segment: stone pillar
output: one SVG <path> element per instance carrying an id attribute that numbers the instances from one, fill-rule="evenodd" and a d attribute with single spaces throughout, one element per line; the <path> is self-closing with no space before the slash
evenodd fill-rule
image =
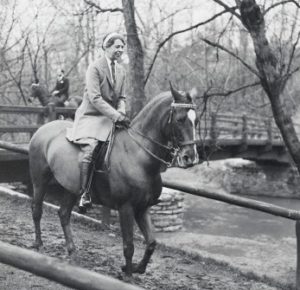
<path id="1" fill-rule="evenodd" d="M 157 205 L 156 205 L 151 208 L 151 216 L 152 222 L 156 232 L 172 232 L 177 231 L 181 229 L 183 224 L 184 206 L 184 195 L 180 191 L 172 190 L 174 189 L 163 188 L 162 196 L 161 194 L 160 198 L 161 202 Z"/>
<path id="2" fill-rule="evenodd" d="M 184 207 L 184 195 L 182 192 L 166 188 L 164 188 L 160 197 L 161 202 L 158 205 L 152 206 L 150 211 L 152 223 L 155 231 L 158 232 L 172 232 L 179 231 L 182 227 L 183 223 Z M 112 223 L 116 223 L 118 220 L 118 211 L 114 210 L 110 210 L 110 219 Z"/>

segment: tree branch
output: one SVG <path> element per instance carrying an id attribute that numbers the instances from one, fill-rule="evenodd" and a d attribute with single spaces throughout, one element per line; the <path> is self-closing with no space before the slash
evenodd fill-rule
<path id="1" fill-rule="evenodd" d="M 299 8 L 300 8 L 300 4 L 298 3 L 294 0 L 285 0 L 274 4 L 270 6 L 266 9 L 265 10 L 263 13 L 265 15 L 273 9 L 278 6 L 290 3 L 294 4 Z"/>
<path id="2" fill-rule="evenodd" d="M 206 96 L 207 98 L 215 96 L 221 96 L 225 97 L 238 92 L 248 88 L 253 87 L 260 85 L 261 85 L 261 83 L 260 81 L 256 81 L 256 82 L 249 84 L 243 86 L 235 89 L 229 90 L 224 92 L 220 92 L 208 94 L 206 92 Z"/>
<path id="3" fill-rule="evenodd" d="M 179 34 L 198 28 L 198 27 L 206 24 L 214 20 L 220 16 L 226 13 L 231 12 L 232 9 L 236 9 L 236 7 L 232 7 L 231 10 L 226 9 L 221 12 L 216 14 L 210 18 L 202 22 L 200 22 L 194 25 L 184 29 L 176 31 L 172 33 L 168 36 L 160 43 L 159 44 L 157 48 L 151 63 L 150 64 L 144 83 L 144 87 L 145 86 L 149 78 L 155 62 L 159 53 L 162 48 L 170 39 Z"/>
<path id="4" fill-rule="evenodd" d="M 222 1 L 218 0 L 211 0 L 223 7 L 228 12 L 230 12 L 239 19 L 241 19 L 241 16 L 237 13 L 234 11 L 238 8 L 236 7 L 231 7 L 226 4 Z"/>
<path id="5" fill-rule="evenodd" d="M 203 41 L 211 46 L 216 47 L 226 52 L 230 55 L 232 56 L 241 62 L 245 67 L 259 78 L 260 78 L 258 71 L 254 70 L 256 69 L 252 67 L 248 64 L 241 58 L 233 52 L 221 45 L 217 43 L 215 43 L 205 38 L 201 38 Z"/>
<path id="6" fill-rule="evenodd" d="M 99 5 L 95 3 L 92 1 L 88 0 L 84 0 L 85 3 L 91 7 L 92 7 L 96 8 L 97 11 L 96 12 L 97 14 L 101 13 L 110 12 L 123 12 L 123 9 L 121 8 L 102 8 L 99 3 Z"/>

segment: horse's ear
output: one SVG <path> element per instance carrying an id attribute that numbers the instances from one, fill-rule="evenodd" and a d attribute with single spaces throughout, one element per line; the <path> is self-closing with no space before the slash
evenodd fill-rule
<path id="1" fill-rule="evenodd" d="M 169 81 L 171 93 L 175 102 L 180 102 L 180 100 L 182 99 L 182 95 L 178 92 L 180 91 L 175 90 L 172 85 L 170 81 Z"/>

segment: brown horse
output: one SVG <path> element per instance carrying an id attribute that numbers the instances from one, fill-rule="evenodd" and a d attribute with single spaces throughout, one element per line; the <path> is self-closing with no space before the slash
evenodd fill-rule
<path id="1" fill-rule="evenodd" d="M 95 173 L 91 189 L 93 202 L 118 210 L 123 241 L 123 247 L 126 264 L 123 269 L 127 276 L 131 276 L 133 272 L 144 273 L 151 256 L 154 251 L 156 242 L 151 229 L 151 223 L 149 212 L 151 206 L 158 203 L 162 188 L 161 173 L 162 167 L 170 164 L 175 157 L 179 157 L 179 164 L 183 167 L 190 167 L 196 162 L 197 156 L 194 139 L 195 135 L 194 105 L 188 93 L 181 93 L 171 88 L 171 92 L 160 94 L 147 104 L 131 123 L 130 129 L 116 131 L 109 161 L 109 168 L 105 175 Z M 70 254 L 75 248 L 70 227 L 70 215 L 79 195 L 80 184 L 78 159 L 80 151 L 77 145 L 68 142 L 65 137 L 67 128 L 72 126 L 72 122 L 56 120 L 40 127 L 31 140 L 29 150 L 30 170 L 34 191 L 32 203 L 32 211 L 36 236 L 35 245 L 38 249 L 42 245 L 40 223 L 42 212 L 42 203 L 49 184 L 55 179 L 61 188 L 61 194 L 65 194 L 58 213 L 60 218 L 66 241 L 67 250 Z M 146 248 L 143 259 L 137 264 L 131 263 L 134 251 L 133 236 L 133 229 L 135 219 L 146 241 Z"/>

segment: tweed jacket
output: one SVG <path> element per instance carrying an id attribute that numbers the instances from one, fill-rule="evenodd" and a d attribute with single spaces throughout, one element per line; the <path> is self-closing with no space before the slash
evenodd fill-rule
<path id="1" fill-rule="evenodd" d="M 117 121 L 121 114 L 121 112 L 125 114 L 125 97 L 124 93 L 125 83 L 125 72 L 121 65 L 116 63 L 115 68 L 115 77 L 116 81 L 114 85 L 113 83 L 106 57 L 104 56 L 89 65 L 86 75 L 86 85 L 82 102 L 76 111 L 73 126 L 67 133 L 67 139 L 76 143 L 83 143 L 80 139 L 93 138 L 102 141 L 106 141 L 112 128 L 113 122 Z"/>

